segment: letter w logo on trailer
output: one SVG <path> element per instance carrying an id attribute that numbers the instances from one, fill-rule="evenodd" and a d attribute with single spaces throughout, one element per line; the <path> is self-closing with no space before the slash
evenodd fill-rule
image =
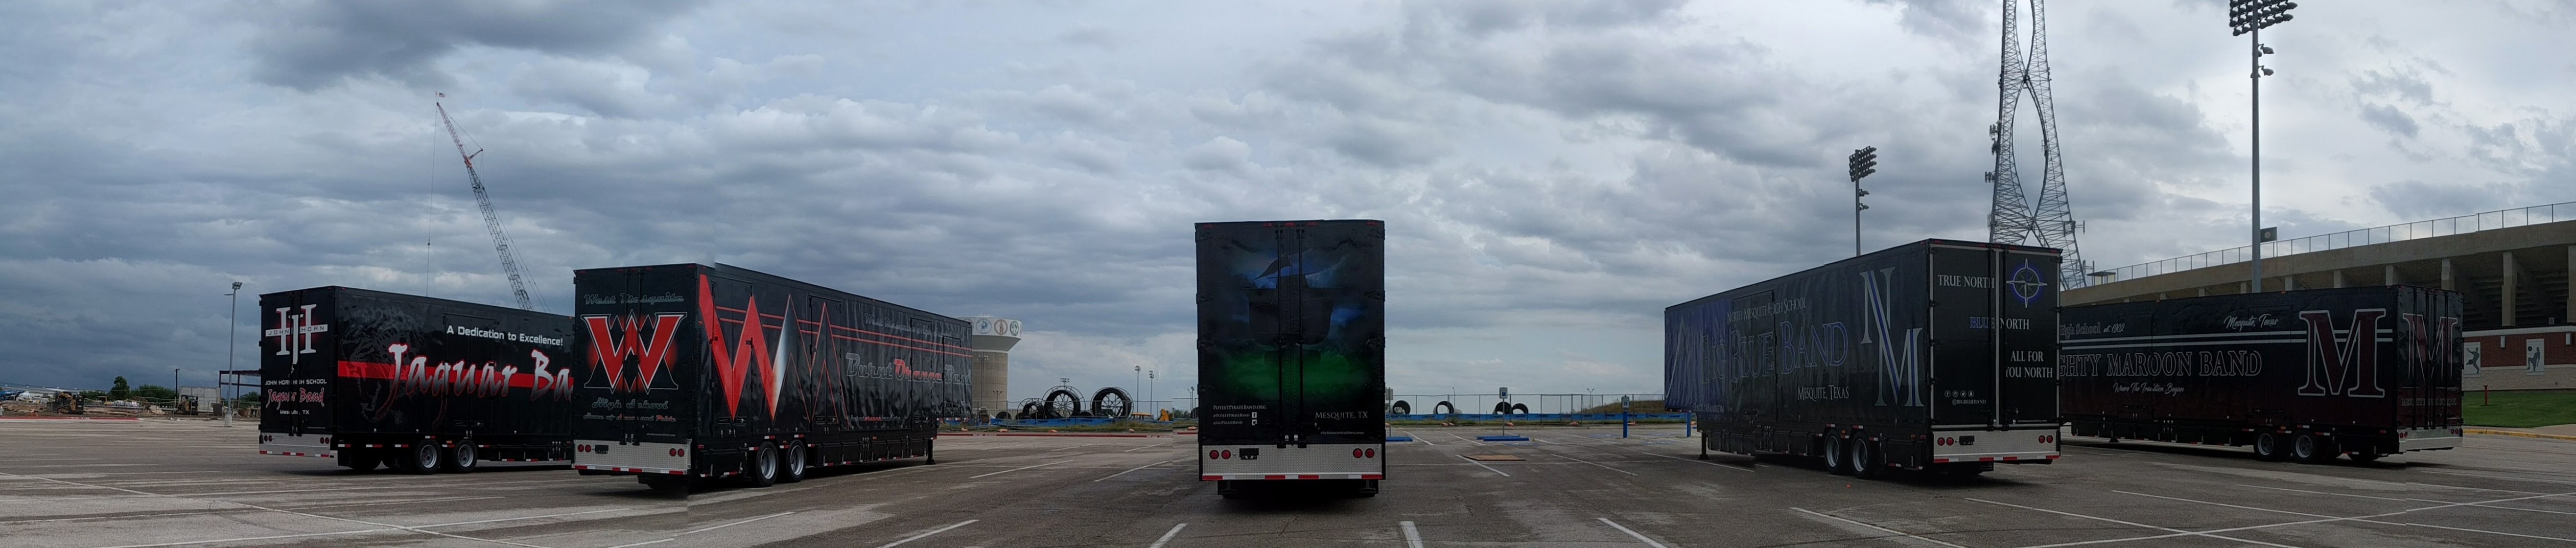
<path id="1" fill-rule="evenodd" d="M 612 392 L 646 392 L 662 368 L 668 366 L 672 356 L 671 349 L 675 335 L 687 313 L 657 313 L 649 319 L 650 327 L 646 327 L 646 319 L 633 316 L 618 318 L 608 315 L 594 315 L 581 317 L 589 335 L 591 364 L 606 372 Z M 630 378 L 625 375 L 630 364 L 637 375 Z"/>
<path id="2" fill-rule="evenodd" d="M 2361 309 L 2353 312 L 2353 321 L 2348 335 L 2339 346 L 2329 311 L 2302 311 L 2299 316 L 2305 321 L 2307 336 L 2306 382 L 2297 391 L 2297 395 L 2310 396 L 2344 395 L 2361 398 L 2379 398 L 2387 396 L 2378 379 L 2379 362 L 2378 327 L 2386 309 Z"/>
<path id="3" fill-rule="evenodd" d="M 756 296 L 746 297 L 742 325 L 733 343 L 729 345 L 723 333 L 710 283 L 706 276 L 700 274 L 699 307 L 705 322 L 711 360 L 715 363 L 729 416 L 740 416 L 739 407 L 743 385 L 751 371 L 761 371 L 766 390 L 768 415 L 774 419 L 779 401 L 789 354 L 784 351 L 790 343 L 789 334 L 794 332 L 792 308 L 786 316 L 774 346 L 782 351 L 775 354 L 762 338 L 763 318 Z"/>

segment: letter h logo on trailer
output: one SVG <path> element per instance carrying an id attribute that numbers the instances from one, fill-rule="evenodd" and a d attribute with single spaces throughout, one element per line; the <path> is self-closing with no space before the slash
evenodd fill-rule
<path id="1" fill-rule="evenodd" d="M 312 334 L 327 332 L 330 324 L 313 324 L 313 310 L 319 306 L 315 304 L 305 304 L 298 307 L 282 307 L 274 309 L 279 318 L 279 327 L 263 330 L 263 336 L 277 338 L 279 350 L 275 355 L 288 356 L 291 364 L 300 364 L 300 355 L 313 353 Z"/>
<path id="2" fill-rule="evenodd" d="M 2345 340 L 2339 346 L 2330 312 L 2321 310 L 2301 311 L 2300 316 L 2306 325 L 2306 381 L 2296 392 L 2302 396 L 2342 395 L 2360 398 L 2379 398 L 2387 396 L 2379 381 L 2379 353 L 2378 336 L 2380 319 L 2386 314 L 2386 309 L 2359 309 L 2352 313 L 2353 320 Z"/>

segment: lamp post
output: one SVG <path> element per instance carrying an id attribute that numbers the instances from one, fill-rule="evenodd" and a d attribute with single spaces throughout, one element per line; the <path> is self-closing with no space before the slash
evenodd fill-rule
<path id="1" fill-rule="evenodd" d="M 2259 40 L 2259 30 L 2293 19 L 2288 11 L 2297 7 L 2296 3 L 2283 0 L 2229 0 L 2229 24 L 2234 35 L 2249 35 L 2251 68 L 2249 78 L 2251 82 L 2252 129 L 2251 150 L 2251 211 L 2252 231 L 2250 292 L 2263 292 L 2262 257 L 2261 245 L 2266 241 L 2260 217 L 2260 186 L 2259 79 L 2274 72 L 2261 64 L 2260 57 L 2275 52 Z"/>
<path id="2" fill-rule="evenodd" d="M 1859 185 L 1861 179 L 1876 172 L 1874 168 L 1877 163 L 1876 150 L 1874 146 L 1856 150 L 1848 158 L 1848 174 L 1854 188 L 1854 241 L 1855 257 L 1862 254 L 1861 229 L 1861 212 L 1869 208 L 1861 202 L 1861 198 L 1870 194 L 1865 190 L 1861 189 Z"/>
<path id="3" fill-rule="evenodd" d="M 231 292 L 226 295 L 231 298 L 230 321 L 231 325 L 228 337 L 228 350 L 226 371 L 236 370 L 235 356 L 238 342 L 238 292 L 243 286 L 242 282 L 231 282 Z M 219 386 L 219 394 L 224 399 L 220 407 L 225 427 L 232 426 L 233 411 L 231 402 L 233 397 L 228 386 Z M 223 374 L 218 376 L 219 385 L 222 385 Z"/>

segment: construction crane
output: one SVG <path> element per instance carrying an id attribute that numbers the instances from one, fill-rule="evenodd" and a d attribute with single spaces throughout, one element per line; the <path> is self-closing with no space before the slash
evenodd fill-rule
<path id="1" fill-rule="evenodd" d="M 532 300 L 511 252 L 510 239 L 506 236 L 487 191 L 472 163 L 473 158 L 483 150 L 479 148 L 472 153 L 467 152 L 456 127 L 443 108 L 443 104 L 434 102 L 441 119 L 464 163 L 483 219 L 492 238 L 503 268 L 510 282 L 519 308 L 525 310 L 534 310 Z"/>

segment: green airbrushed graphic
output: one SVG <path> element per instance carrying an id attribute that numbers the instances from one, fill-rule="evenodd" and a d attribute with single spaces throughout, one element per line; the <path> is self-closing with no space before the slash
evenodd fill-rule
<path id="1" fill-rule="evenodd" d="M 1352 398 L 1367 390 L 1370 369 L 1365 362 L 1340 352 L 1304 348 L 1303 388 L 1310 401 L 1332 401 Z M 1228 357 L 1222 378 L 1224 393 L 1252 396 L 1263 401 L 1275 401 L 1265 396 L 1280 393 L 1283 380 L 1292 384 L 1300 380 L 1293 369 L 1283 378 L 1268 348 L 1261 348 L 1259 352 L 1236 354 Z M 1296 355 L 1282 352 L 1279 359 L 1293 365 Z"/>

